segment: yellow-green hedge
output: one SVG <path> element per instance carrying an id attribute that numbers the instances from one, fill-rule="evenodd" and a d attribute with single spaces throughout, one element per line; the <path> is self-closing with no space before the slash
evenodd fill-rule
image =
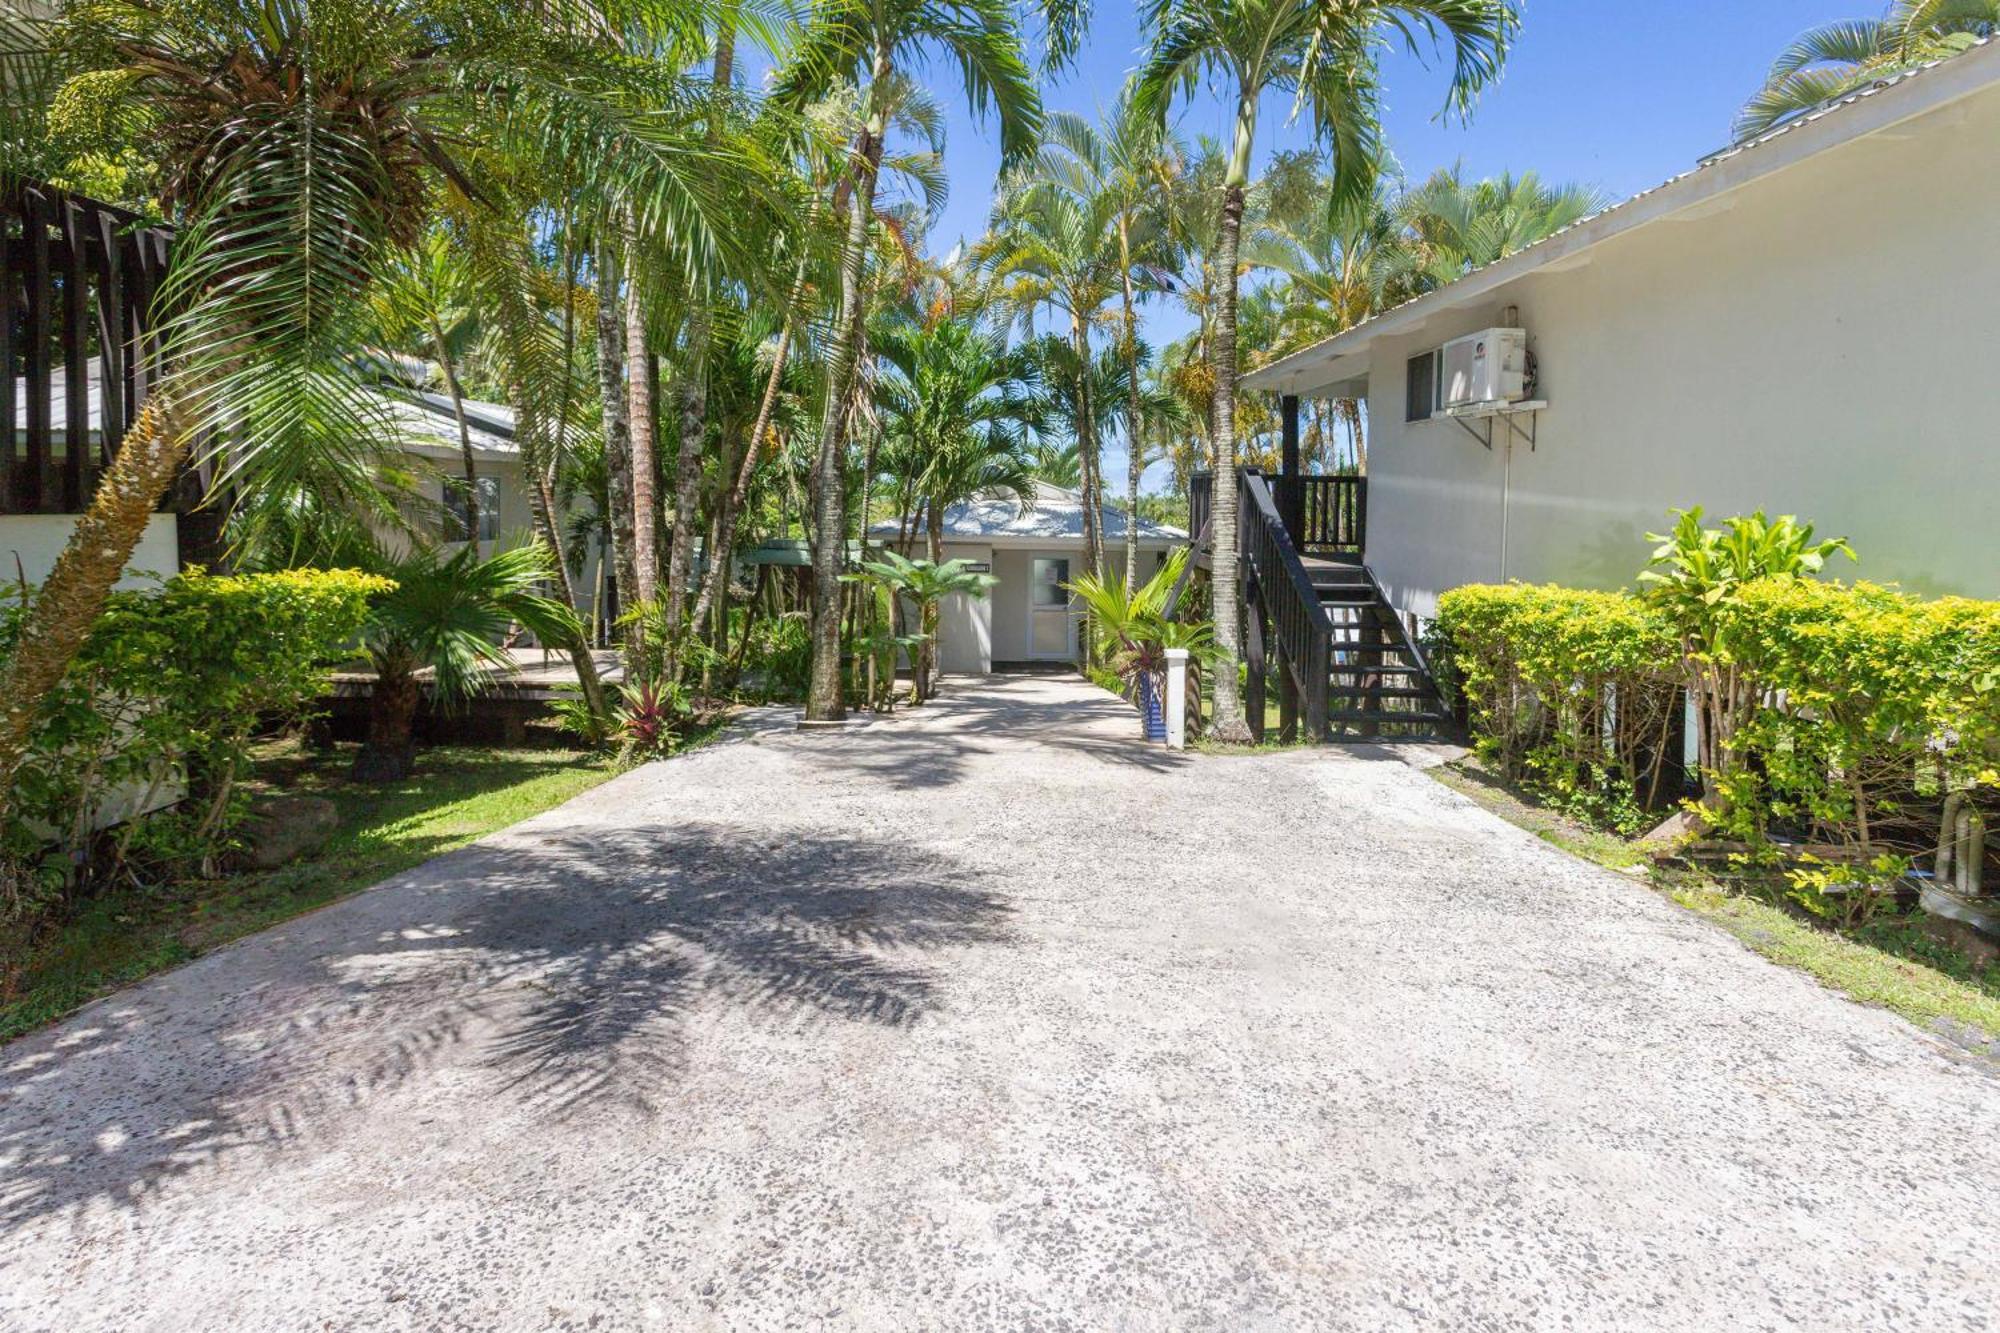
<path id="1" fill-rule="evenodd" d="M 1980 792 L 2000 784 L 1994 755 L 2000 740 L 2000 603 L 1954 598 L 1927 601 L 1881 586 L 1784 577 L 1741 583 L 1713 607 L 1715 661 L 1746 681 L 1757 704 L 1731 741 L 1729 772 L 1701 774 L 1714 790 L 1708 814 L 1721 833 L 1761 843 L 1780 835 L 1856 865 L 1915 860 L 1935 842 L 1935 811 L 1949 791 Z M 1678 713 L 1677 697 L 1697 664 L 1663 615 L 1641 594 L 1510 585 L 1458 588 L 1439 599 L 1438 636 L 1459 678 L 1475 739 L 1507 773 L 1614 823 L 1634 823 L 1669 747 L 1652 737 Z"/>
<path id="2" fill-rule="evenodd" d="M 1670 670 L 1678 652 L 1667 624 L 1639 599 L 1624 593 L 1516 584 L 1466 586 L 1440 598 L 1437 630 L 1443 654 L 1463 695 L 1473 735 L 1481 751 L 1510 777 L 1527 782 L 1582 815 L 1628 829 L 1640 822 L 1643 807 L 1661 798 L 1664 764 L 1672 737 L 1677 683 Z"/>
<path id="3" fill-rule="evenodd" d="M 115 593 L 63 678 L 38 712 L 29 750 L 0 819 L 0 854 L 17 872 L 0 877 L 17 889 L 0 906 L 0 929 L 59 907 L 81 881 L 114 871 L 127 855 L 208 860 L 226 843 L 237 806 L 234 785 L 251 739 L 262 724 L 298 717 L 324 689 L 329 663 L 353 650 L 374 598 L 395 586 L 389 580 L 353 571 L 298 570 L 238 577 L 211 576 L 196 570 L 169 579 L 156 589 Z M 96 836 L 97 815 L 109 798 L 150 807 L 149 795 L 185 787 L 198 797 L 187 811 L 131 824 L 111 841 Z M 20 597 L 0 595 L 0 659 L 8 653 L 23 621 Z"/>

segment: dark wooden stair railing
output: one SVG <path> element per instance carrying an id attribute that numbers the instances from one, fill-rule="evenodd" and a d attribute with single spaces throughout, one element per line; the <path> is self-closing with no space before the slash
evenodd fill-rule
<path id="1" fill-rule="evenodd" d="M 1451 724 L 1424 655 L 1371 570 L 1362 562 L 1367 486 L 1362 477 L 1267 476 L 1255 468 L 1239 472 L 1239 584 L 1245 616 L 1244 653 L 1249 676 L 1245 704 L 1253 737 L 1262 740 L 1265 730 L 1265 691 L 1271 654 L 1275 652 L 1282 693 L 1281 722 L 1288 740 L 1300 720 L 1307 740 L 1350 738 L 1422 739 L 1446 733 Z M 1190 504 L 1198 556 L 1212 539 L 1212 476 L 1199 473 L 1191 479 Z"/>

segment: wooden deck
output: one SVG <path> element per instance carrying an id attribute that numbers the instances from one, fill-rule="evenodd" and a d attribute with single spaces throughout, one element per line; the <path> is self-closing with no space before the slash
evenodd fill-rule
<path id="1" fill-rule="evenodd" d="M 556 702 L 579 695 L 580 685 L 574 664 L 566 653 L 529 648 L 505 651 L 510 666 L 496 670 L 492 684 L 454 710 L 441 707 L 428 689 L 417 719 L 417 736 L 427 742 L 521 745 L 527 738 L 528 725 L 552 718 Z M 332 674 L 327 695 L 321 699 L 322 733 L 333 740 L 356 740 L 364 734 L 376 673 L 358 665 Z M 601 678 L 608 687 L 623 680 L 623 667 L 617 650 L 603 649 L 591 653 Z M 427 681 L 432 673 L 425 671 L 418 678 Z"/>

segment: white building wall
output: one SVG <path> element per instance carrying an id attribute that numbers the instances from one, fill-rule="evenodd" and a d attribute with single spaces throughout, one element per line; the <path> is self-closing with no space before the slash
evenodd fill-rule
<path id="1" fill-rule="evenodd" d="M 0 517 L 0 577 L 12 584 L 20 574 L 31 584 L 38 584 L 48 576 L 75 526 L 76 515 L 9 515 Z M 170 513 L 153 514 L 118 586 L 128 588 L 148 586 L 179 571 L 177 517 Z"/>
<path id="2" fill-rule="evenodd" d="M 1991 145 L 2000 141 L 2000 92 L 1989 91 L 1891 131 L 1848 143 L 1712 202 L 1698 219 L 1657 222 L 1600 245 L 1563 272 L 1539 271 L 1408 336 L 1377 340 L 1370 354 L 1369 561 L 1400 605 L 1428 616 L 1444 588 L 1505 578 L 1610 587 L 1631 583 L 1671 508 L 1703 505 L 1711 518 L 1757 509 L 1796 514 L 1854 542 L 1863 561 L 1837 570 L 1926 592 L 2000 596 L 2000 468 L 1994 441 L 2000 434 L 2000 255 L 1991 238 L 2000 198 Z M 1491 453 L 1449 420 L 1404 424 L 1405 359 L 1463 333 L 1500 323 L 1514 305 L 1539 362 L 1542 411 L 1533 452 L 1496 422 Z M 1502 492 L 1507 490 L 1505 567 L 1501 562 Z"/>

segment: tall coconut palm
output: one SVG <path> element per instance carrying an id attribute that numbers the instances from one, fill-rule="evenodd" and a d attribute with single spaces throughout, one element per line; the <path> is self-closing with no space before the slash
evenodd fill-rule
<path id="1" fill-rule="evenodd" d="M 771 236 L 772 249 L 792 275 L 782 303 L 775 339 L 770 345 L 757 409 L 729 487 L 719 492 L 714 530 L 718 552 L 732 551 L 738 519 L 748 498 L 760 461 L 771 454 L 773 424 L 783 404 L 801 324 L 811 315 L 807 298 L 824 239 L 819 233 L 830 213 L 822 204 L 846 175 L 845 147 L 862 130 L 863 114 L 857 90 L 842 86 L 809 109 L 795 138 L 794 160 L 811 200 L 796 228 Z M 900 75 L 887 95 L 889 126 L 902 138 L 916 141 L 913 150 L 884 152 L 879 165 L 879 176 L 901 180 L 936 213 L 945 199 L 943 110 L 920 84 Z M 730 562 L 712 561 L 690 620 L 698 625 L 725 596 Z"/>
<path id="2" fill-rule="evenodd" d="M 1094 576 L 1103 571 L 1101 417 L 1097 398 L 1103 386 L 1093 380 L 1092 327 L 1102 323 L 1120 282 L 1119 252 L 1112 220 L 1117 208 L 1113 197 L 1099 192 L 1079 193 L 1031 166 L 1008 179 L 996 204 L 989 233 L 974 247 L 973 258 L 988 276 L 990 309 L 1004 322 L 1032 331 L 1044 311 L 1053 311 L 1066 322 L 1068 357 L 1044 361 L 1051 375 L 1068 379 L 1060 389 L 1051 378 L 1051 392 L 1062 394 L 1079 452 L 1084 518 L 1084 566 Z"/>
<path id="3" fill-rule="evenodd" d="M 854 139 L 844 189 L 845 226 L 839 252 L 839 301 L 830 332 L 825 390 L 814 471 L 812 670 L 805 711 L 808 721 L 836 720 L 846 715 L 841 669 L 841 570 L 846 548 L 846 433 L 865 317 L 864 274 L 882 156 L 885 150 L 900 64 L 927 50 L 959 68 L 964 93 L 976 112 L 992 111 L 998 119 L 1003 161 L 1015 162 L 1032 150 L 1042 124 L 1041 102 L 1024 56 L 1015 15 L 1002 0 L 815 0 L 797 52 L 781 84 L 782 95 L 801 104 L 824 92 L 833 78 L 849 77 L 863 90 L 864 120 Z"/>
<path id="4" fill-rule="evenodd" d="M 1747 141 L 1793 119 L 1864 88 L 1878 80 L 1923 63 L 1952 56 L 2000 30 L 2000 0 L 1898 0 L 1882 17 L 1845 20 L 1813 28 L 1802 34 L 1774 62 L 1763 85 L 1737 114 L 1733 129 L 1736 142 Z"/>
<path id="5" fill-rule="evenodd" d="M 1173 101 L 1195 88 L 1204 75 L 1223 80 L 1236 103 L 1231 141 L 1216 207 L 1220 215 L 1217 262 L 1220 284 L 1212 351 L 1215 368 L 1214 405 L 1213 600 L 1221 665 L 1215 680 L 1215 734 L 1227 741 L 1249 739 L 1237 682 L 1241 629 L 1237 588 L 1236 313 L 1241 234 L 1258 114 L 1267 91 L 1290 92 L 1296 111 L 1308 116 L 1310 137 L 1332 153 L 1337 198 L 1352 199 L 1365 192 L 1380 157 L 1377 50 L 1385 32 L 1400 35 L 1414 51 L 1448 45 L 1454 65 L 1446 107 L 1463 115 L 1480 89 L 1496 77 L 1519 19 L 1515 0 L 1149 0 L 1144 12 L 1152 43 L 1135 82 L 1133 98 L 1141 113 L 1163 121 Z"/>

